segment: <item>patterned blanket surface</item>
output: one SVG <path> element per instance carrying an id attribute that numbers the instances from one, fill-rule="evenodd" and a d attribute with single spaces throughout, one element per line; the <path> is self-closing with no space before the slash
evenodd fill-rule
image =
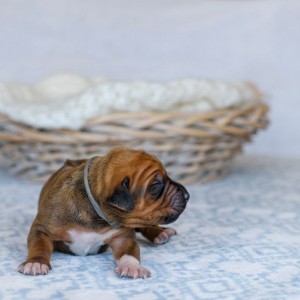
<path id="1" fill-rule="evenodd" d="M 152 271 L 152 278 L 145 280 L 134 280 L 118 277 L 114 272 L 115 264 L 110 250 L 100 255 L 79 257 L 58 253 L 53 253 L 51 272 L 46 276 L 25 276 L 17 272 L 17 266 L 26 258 L 26 240 L 29 229 L 36 212 L 37 201 L 41 185 L 29 183 L 8 177 L 3 170 L 0 174 L 0 299 L 128 299 L 132 300 L 167 299 L 300 299 L 300 160 L 253 157 L 244 156 L 235 163 L 232 173 L 223 180 L 205 185 L 189 187 L 191 199 L 185 212 L 173 226 L 179 233 L 166 244 L 155 247 L 139 236 L 143 264 Z"/>

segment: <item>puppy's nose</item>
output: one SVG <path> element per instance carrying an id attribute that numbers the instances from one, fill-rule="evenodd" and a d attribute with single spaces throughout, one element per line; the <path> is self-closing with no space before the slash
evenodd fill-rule
<path id="1" fill-rule="evenodd" d="M 184 192 L 183 190 L 183 195 L 185 200 L 188 201 L 190 197 L 190 194 L 185 190 Z"/>
<path id="2" fill-rule="evenodd" d="M 179 188 L 181 191 L 183 196 L 187 203 L 188 199 L 189 201 L 190 195 L 186 189 L 183 185 L 179 184 Z"/>
<path id="3" fill-rule="evenodd" d="M 177 186 L 181 192 L 186 202 L 189 200 L 190 196 L 190 195 L 184 186 L 179 183 L 174 181 L 174 184 L 177 185 Z"/>

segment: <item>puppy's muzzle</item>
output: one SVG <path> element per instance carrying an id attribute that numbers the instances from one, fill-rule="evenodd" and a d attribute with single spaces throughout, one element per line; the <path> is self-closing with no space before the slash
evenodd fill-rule
<path id="1" fill-rule="evenodd" d="M 162 217 L 162 223 L 165 224 L 169 224 L 177 220 L 181 213 L 183 212 L 190 197 L 189 193 L 188 192 L 185 187 L 178 183 L 172 180 L 172 184 L 177 188 L 177 190 L 173 195 L 171 198 L 171 203 L 172 211 L 173 211 L 170 215 Z"/>

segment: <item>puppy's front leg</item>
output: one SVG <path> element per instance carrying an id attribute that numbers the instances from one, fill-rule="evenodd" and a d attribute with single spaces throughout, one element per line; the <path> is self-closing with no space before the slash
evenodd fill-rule
<path id="1" fill-rule="evenodd" d="M 176 231 L 174 229 L 170 228 L 165 228 L 158 226 L 150 226 L 152 227 L 137 228 L 136 231 L 139 232 L 151 242 L 155 244 L 155 245 L 159 245 L 167 243 L 172 236 L 175 235 L 176 235 Z"/>
<path id="2" fill-rule="evenodd" d="M 50 260 L 51 254 L 53 250 L 53 243 L 45 233 L 38 231 L 34 223 L 28 236 L 28 256 L 27 260 L 18 267 L 18 271 L 26 275 L 44 275 L 48 274 L 49 270 L 51 268 L 50 264 Z"/>
<path id="3" fill-rule="evenodd" d="M 120 236 L 113 239 L 109 244 L 111 247 L 116 261 L 119 266 L 114 270 L 122 277 L 130 277 L 134 279 L 138 278 L 142 278 L 144 279 L 150 277 L 151 275 L 150 271 L 143 267 L 140 263 L 140 250 L 134 235 L 134 232 L 132 235 L 124 236 Z"/>

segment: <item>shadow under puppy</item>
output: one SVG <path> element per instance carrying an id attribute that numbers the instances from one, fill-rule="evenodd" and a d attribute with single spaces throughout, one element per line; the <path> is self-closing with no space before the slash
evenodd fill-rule
<path id="1" fill-rule="evenodd" d="M 115 271 L 122 276 L 137 278 L 146 278 L 151 276 L 150 272 L 140 264 L 140 251 L 134 232 L 138 231 L 154 244 L 162 244 L 168 241 L 170 237 L 176 233 L 174 229 L 168 228 L 163 228 L 157 225 L 173 223 L 183 211 L 189 198 L 189 193 L 182 185 L 170 179 L 161 162 L 155 157 L 143 151 L 124 148 L 115 148 L 106 155 L 94 157 L 88 160 L 67 160 L 63 166 L 50 177 L 42 189 L 40 196 L 37 215 L 31 227 L 28 237 L 28 259 L 18 267 L 19 272 L 28 275 L 46 275 L 49 271 L 51 254 L 54 250 L 77 255 L 86 255 L 100 253 L 111 247 L 118 266 Z"/>

